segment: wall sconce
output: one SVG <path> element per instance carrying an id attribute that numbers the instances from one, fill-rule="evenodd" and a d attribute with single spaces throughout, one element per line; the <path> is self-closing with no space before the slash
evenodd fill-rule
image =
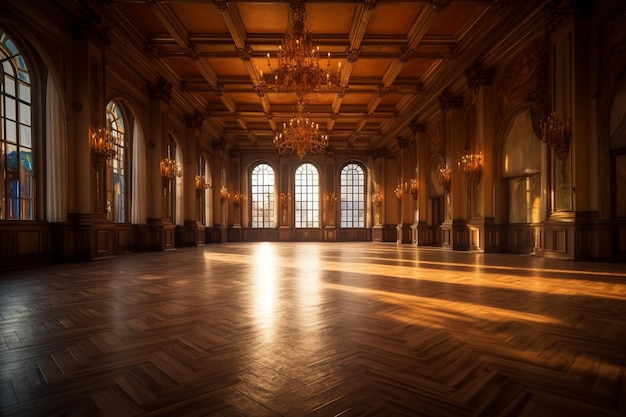
<path id="1" fill-rule="evenodd" d="M 418 193 L 419 183 L 417 179 L 416 178 L 412 178 L 408 183 L 405 183 L 405 189 L 412 195 L 414 199 L 417 199 Z"/>
<path id="2" fill-rule="evenodd" d="M 383 201 L 383 196 L 380 192 L 376 192 L 372 197 L 372 202 L 376 207 L 380 207 Z"/>
<path id="3" fill-rule="evenodd" d="M 466 151 L 462 156 L 459 164 L 459 168 L 469 179 L 474 180 L 478 180 L 481 176 L 483 164 L 483 152 L 474 153 L 470 153 Z"/>
<path id="4" fill-rule="evenodd" d="M 337 198 L 335 194 L 335 193 L 330 192 L 332 193 L 327 193 L 325 198 L 328 206 L 331 208 L 334 207 L 335 201 L 336 203 Z"/>
<path id="5" fill-rule="evenodd" d="M 91 148 L 93 156 L 96 162 L 100 164 L 107 160 L 110 160 L 114 158 L 116 154 L 114 147 L 114 143 L 111 136 L 110 132 L 106 129 L 101 126 L 92 133 L 91 142 Z"/>
<path id="6" fill-rule="evenodd" d="M 403 194 L 403 190 L 401 185 L 398 185 L 394 190 L 395 195 L 398 200 L 400 200 L 401 199 Z"/>
<path id="7" fill-rule="evenodd" d="M 230 195 L 228 191 L 227 187 L 223 186 L 220 189 L 220 198 L 221 202 L 224 202 L 228 200 Z"/>
<path id="8" fill-rule="evenodd" d="M 541 127 L 542 141 L 550 145 L 559 159 L 564 159 L 568 156 L 570 148 L 570 122 L 569 118 L 561 120 L 559 116 L 556 112 L 552 112 L 547 118 L 541 122 Z"/>
<path id="9" fill-rule="evenodd" d="M 162 178 L 168 180 L 174 179 L 176 177 L 182 177 L 182 169 L 180 165 L 174 160 L 167 158 L 165 158 L 160 161 L 160 169 Z"/>
<path id="10" fill-rule="evenodd" d="M 445 191 L 449 191 L 450 189 L 451 177 L 451 172 L 450 168 L 446 166 L 443 166 L 439 168 L 438 175 L 438 183 L 443 187 Z"/>
<path id="11" fill-rule="evenodd" d="M 204 176 L 196 175 L 195 180 L 195 187 L 197 191 L 203 191 L 208 188 L 212 187 L 211 179 Z"/>
<path id="12" fill-rule="evenodd" d="M 244 196 L 238 191 L 233 194 L 232 199 L 234 208 L 239 208 L 240 205 L 244 198 Z"/>

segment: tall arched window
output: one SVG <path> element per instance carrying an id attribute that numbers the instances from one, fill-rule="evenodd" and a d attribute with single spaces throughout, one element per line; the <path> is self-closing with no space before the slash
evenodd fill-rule
<path id="1" fill-rule="evenodd" d="M 361 228 L 365 227 L 365 177 L 363 169 L 360 165 L 351 162 L 342 168 L 340 176 L 340 226 L 343 228 Z"/>
<path id="2" fill-rule="evenodd" d="M 316 228 L 320 227 L 319 179 L 319 175 L 317 170 L 311 163 L 304 163 L 296 170 L 295 177 L 295 205 L 294 209 L 295 213 L 295 228 Z"/>
<path id="3" fill-rule="evenodd" d="M 31 130 L 32 111 L 30 75 L 24 59 L 14 42 L 5 33 L 0 32 L 0 99 L 0 129 L 2 129 L 0 137 L 0 219 L 17 220 L 35 220 L 35 182 L 32 152 L 33 148 Z"/>
<path id="4" fill-rule="evenodd" d="M 117 223 L 123 223 L 127 221 L 128 194 L 127 189 L 129 183 L 127 174 L 129 171 L 127 166 L 128 156 L 128 149 L 126 135 L 125 124 L 120 107 L 114 100 L 107 105 L 106 114 L 107 125 L 112 137 L 116 154 L 112 161 L 112 189 L 107 192 L 107 209 L 111 204 L 112 220 Z"/>
<path id="5" fill-rule="evenodd" d="M 274 170 L 270 165 L 262 163 L 255 166 L 251 174 L 251 196 L 252 204 L 251 208 L 252 212 L 252 228 L 274 228 L 274 208 L 275 204 L 274 199 L 275 193 L 274 189 L 275 187 Z"/>

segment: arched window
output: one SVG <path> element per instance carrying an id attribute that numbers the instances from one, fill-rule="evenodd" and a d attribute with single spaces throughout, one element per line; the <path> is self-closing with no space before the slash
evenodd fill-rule
<path id="1" fill-rule="evenodd" d="M 128 172 L 127 161 L 129 161 L 125 125 L 121 110 L 119 106 L 115 101 L 111 101 L 107 106 L 106 111 L 106 117 L 107 125 L 112 137 L 116 154 L 112 161 L 112 189 L 107 192 L 107 209 L 111 204 L 112 220 L 117 223 L 123 223 L 127 221 L 128 194 L 127 190 L 128 184 Z"/>
<path id="2" fill-rule="evenodd" d="M 340 226 L 343 228 L 361 228 L 365 227 L 365 177 L 363 169 L 359 164 L 351 163 L 343 167 L 340 176 Z"/>
<path id="3" fill-rule="evenodd" d="M 311 163 L 304 163 L 295 171 L 295 228 L 316 228 L 320 227 L 319 180 L 319 175 L 317 170 Z"/>
<path id="4" fill-rule="evenodd" d="M 274 189 L 275 187 L 274 170 L 270 165 L 262 163 L 255 166 L 251 174 L 251 196 L 252 204 L 251 208 L 252 212 L 252 228 L 274 228 L 274 208 L 275 204 L 274 199 L 275 193 Z"/>
<path id="5" fill-rule="evenodd" d="M 2 131 L 0 137 L 0 219 L 17 220 L 35 220 L 35 181 L 32 152 L 33 148 L 31 130 L 32 111 L 30 75 L 23 56 L 12 40 L 5 33 L 0 32 L 0 103 L 0 127 Z"/>

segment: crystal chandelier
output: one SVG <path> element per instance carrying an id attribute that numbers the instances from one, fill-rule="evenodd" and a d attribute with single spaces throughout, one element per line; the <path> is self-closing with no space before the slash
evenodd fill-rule
<path id="1" fill-rule="evenodd" d="M 267 52 L 267 64 L 269 71 L 266 82 L 262 69 L 260 72 L 261 88 L 266 91 L 280 94 L 289 93 L 296 94 L 300 100 L 309 94 L 338 92 L 341 76 L 341 62 L 338 63 L 336 72 L 330 70 L 330 52 L 323 59 L 318 47 L 313 47 L 304 1 L 300 0 L 294 0 L 290 2 L 288 27 L 277 55 L 278 67 L 273 69 L 270 62 L 271 55 Z M 326 59 L 326 67 L 322 69 L 321 62 Z"/>
<path id="2" fill-rule="evenodd" d="M 309 113 L 303 101 L 299 101 L 294 110 L 292 117 L 288 123 L 283 123 L 283 133 L 277 133 L 274 139 L 274 143 L 280 155 L 288 155 L 295 151 L 298 156 L 302 159 L 307 152 L 316 153 L 323 153 L 328 145 L 328 136 L 319 133 L 319 124 L 312 121 L 309 116 Z"/>

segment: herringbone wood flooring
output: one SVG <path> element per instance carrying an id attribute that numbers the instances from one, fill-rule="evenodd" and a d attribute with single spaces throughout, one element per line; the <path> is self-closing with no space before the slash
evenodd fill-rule
<path id="1" fill-rule="evenodd" d="M 133 254 L 104 261 L 31 268 L 3 273 L 0 279 L 0 414 L 7 416 L 411 416 L 626 416 L 626 271 L 623 264 L 576 263 L 513 255 L 490 255 L 370 243 L 240 243 L 181 249 L 169 252 Z"/>

